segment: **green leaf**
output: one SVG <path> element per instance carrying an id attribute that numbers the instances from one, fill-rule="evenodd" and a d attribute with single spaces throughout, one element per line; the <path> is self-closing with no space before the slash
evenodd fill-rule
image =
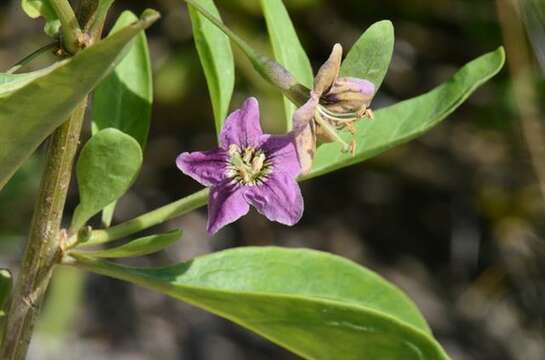
<path id="1" fill-rule="evenodd" d="M 49 3 L 49 0 L 22 0 L 21 4 L 24 11 L 29 17 L 33 18 L 44 17 L 46 21 L 44 29 L 45 33 L 50 36 L 53 37 L 57 35 L 61 26 L 61 24 L 56 13 Z"/>
<path id="2" fill-rule="evenodd" d="M 150 125 L 152 100 L 153 96 L 151 63 L 145 34 L 142 30 L 131 42 L 130 49 L 125 57 L 117 66 L 114 72 L 100 83 L 95 92 L 93 99 L 92 126 L 94 133 L 107 128 L 116 128 L 135 138 L 144 150 Z M 136 15 L 129 11 L 124 11 L 110 32 L 111 36 L 137 20 Z M 115 208 L 114 202 L 103 211 L 102 221 L 106 226 L 110 225 Z"/>
<path id="3" fill-rule="evenodd" d="M 78 256 L 76 265 L 90 271 L 127 281 L 158 291 L 226 318 L 255 332 L 305 358 L 312 359 L 398 359 L 439 360 L 448 358 L 437 342 L 433 339 L 429 329 L 415 305 L 399 290 L 374 273 L 340 257 L 318 251 L 260 247 L 245 247 L 220 252 L 167 268 L 155 269 L 131 268 Z"/>
<path id="4" fill-rule="evenodd" d="M 60 62 L 47 68 L 27 73 L 16 74 L 0 73 L 0 98 L 8 95 L 14 91 L 26 85 L 35 79 L 50 72 L 55 66 L 59 66 L 63 63 Z"/>
<path id="5" fill-rule="evenodd" d="M 223 122 L 227 115 L 234 87 L 235 77 L 235 71 L 233 55 L 229 39 L 225 34 L 189 4 L 188 7 L 192 24 L 194 40 L 208 85 L 210 95 L 214 114 L 216 129 L 218 135 L 223 127 Z M 201 6 L 221 21 L 219 11 L 212 0 L 202 0 L 198 4 Z"/>
<path id="6" fill-rule="evenodd" d="M 6 304 L 10 294 L 12 286 L 12 277 L 10 272 L 6 269 L 0 269 L 0 317 L 4 316 L 4 308 Z"/>
<path id="7" fill-rule="evenodd" d="M 141 20 L 110 37 L 80 52 L 72 58 L 43 70 L 43 74 L 13 91 L 0 97 L 0 190 L 25 160 L 30 156 L 43 140 L 65 121 L 73 110 L 98 83 L 113 70 L 119 61 L 123 58 L 125 46 L 130 40 L 142 30 L 148 27 L 158 18 L 158 14 L 152 11 L 143 16 Z"/>
<path id="8" fill-rule="evenodd" d="M 362 161 L 373 157 L 389 149 L 413 139 L 421 135 L 452 113 L 459 106 L 480 86 L 500 71 L 503 66 L 505 59 L 504 51 L 501 47 L 480 57 L 465 65 L 448 81 L 425 94 L 396 104 L 380 110 L 375 113 L 375 119 L 371 121 L 363 119 L 357 122 L 356 126 L 357 132 L 355 139 L 358 146 L 355 156 L 342 152 L 339 144 L 326 144 L 318 147 L 311 172 L 304 177 L 306 179 L 330 172 Z M 347 134 L 344 138 L 349 142 L 351 137 Z"/>
<path id="9" fill-rule="evenodd" d="M 140 31 L 131 42 L 129 50 L 124 58 L 117 66 L 112 74 L 102 81 L 95 91 L 93 102 L 92 124 L 94 133 L 106 128 L 116 128 L 134 137 L 144 149 L 146 143 L 150 124 L 151 112 L 151 106 L 153 98 L 151 63 L 145 32 Z M 116 22 L 109 35 L 110 37 L 139 19 L 131 11 L 124 11 Z"/>
<path id="10" fill-rule="evenodd" d="M 120 198 L 129 188 L 136 178 L 142 164 L 142 152 L 139 144 L 134 138 L 116 129 L 110 128 L 98 132 L 88 141 L 81 151 L 76 167 L 76 172 L 80 197 L 80 203 L 76 209 L 72 220 L 71 231 L 75 232 L 91 218 L 105 207 Z"/>
<path id="11" fill-rule="evenodd" d="M 123 245 L 113 248 L 101 250 L 80 252 L 76 251 L 74 253 L 87 256 L 109 258 L 121 258 L 142 256 L 155 253 L 169 246 L 180 239 L 182 232 L 181 230 L 174 230 L 163 234 L 153 235 L 140 238 L 133 240 Z"/>
<path id="12" fill-rule="evenodd" d="M 391 61 L 394 45 L 394 29 L 392 23 L 386 19 L 375 23 L 367 29 L 351 48 L 342 64 L 340 72 L 341 76 L 348 76 L 366 79 L 372 82 L 378 90 L 386 74 Z"/>
<path id="13" fill-rule="evenodd" d="M 282 65 L 296 78 L 298 82 L 312 89 L 313 81 L 313 73 L 311 65 L 307 55 L 301 44 L 291 20 L 282 0 L 261 0 L 261 4 L 267 25 L 268 31 L 276 61 Z M 286 118 L 286 123 L 285 130 L 290 131 L 292 127 L 292 117 L 295 110 L 295 106 L 288 98 L 284 97 L 284 102 Z"/>

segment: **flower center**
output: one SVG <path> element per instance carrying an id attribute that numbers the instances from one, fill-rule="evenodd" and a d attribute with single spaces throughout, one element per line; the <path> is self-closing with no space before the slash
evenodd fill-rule
<path id="1" fill-rule="evenodd" d="M 356 129 L 354 125 L 356 121 L 365 116 L 372 118 L 373 114 L 370 109 L 362 108 L 364 110 L 360 112 L 351 112 L 339 113 L 331 111 L 321 104 L 319 104 L 316 109 L 314 117 L 316 122 L 321 128 L 322 132 L 329 141 L 341 144 L 343 152 L 349 152 L 354 156 L 356 148 L 356 144 L 354 138 L 349 144 L 339 135 L 338 131 L 347 130 L 354 136 L 356 131 Z"/>
<path id="2" fill-rule="evenodd" d="M 249 147 L 242 149 L 236 144 L 231 144 L 228 151 L 230 158 L 227 168 L 227 176 L 228 176 L 241 184 L 251 186 L 262 184 L 271 172 L 272 168 L 272 164 L 267 160 L 266 156 L 262 150 L 253 147 Z"/>

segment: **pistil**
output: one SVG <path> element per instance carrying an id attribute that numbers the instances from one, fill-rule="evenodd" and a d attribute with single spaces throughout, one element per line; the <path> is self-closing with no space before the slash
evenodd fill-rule
<path id="1" fill-rule="evenodd" d="M 266 156 L 261 150 L 257 150 L 253 147 L 249 147 L 241 150 L 236 144 L 231 144 L 228 151 L 230 158 L 227 168 L 227 175 L 231 178 L 243 185 L 253 186 L 263 183 L 266 179 L 272 168 L 271 164 L 267 160 Z"/>

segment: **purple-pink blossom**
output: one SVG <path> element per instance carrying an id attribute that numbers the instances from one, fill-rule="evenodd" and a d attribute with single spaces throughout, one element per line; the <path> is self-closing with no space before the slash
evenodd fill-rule
<path id="1" fill-rule="evenodd" d="M 260 123 L 259 106 L 256 98 L 249 98 L 243 103 L 242 107 L 229 115 L 225 121 L 220 137 L 220 147 L 211 151 L 183 153 L 177 157 L 177 166 L 184 173 L 204 185 L 210 187 L 210 194 L 208 210 L 208 232 L 212 235 L 226 225 L 233 222 L 249 212 L 250 204 L 270 220 L 291 226 L 299 221 L 303 212 L 304 204 L 301 192 L 296 180 L 301 170 L 292 135 L 277 136 L 263 133 Z"/>

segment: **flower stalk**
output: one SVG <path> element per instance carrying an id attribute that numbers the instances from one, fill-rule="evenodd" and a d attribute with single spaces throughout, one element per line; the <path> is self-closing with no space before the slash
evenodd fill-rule
<path id="1" fill-rule="evenodd" d="M 77 247 L 84 247 L 101 244 L 122 238 L 133 234 L 185 214 L 207 204 L 209 193 L 208 189 L 204 189 L 189 196 L 183 198 L 147 213 L 115 226 L 106 229 L 96 230 L 92 231 L 88 241 L 83 242 Z M 78 243 L 77 239 L 70 239 L 67 243 L 72 244 L 69 248 Z"/>
<path id="2" fill-rule="evenodd" d="M 299 83 L 287 69 L 279 63 L 268 57 L 258 53 L 241 38 L 231 30 L 219 19 L 205 9 L 196 0 L 183 0 L 190 6 L 194 8 L 222 31 L 239 47 L 248 58 L 258 73 L 270 83 L 280 89 L 284 95 L 292 101 L 295 105 L 300 106 L 306 102 L 308 98 L 309 89 Z"/>

